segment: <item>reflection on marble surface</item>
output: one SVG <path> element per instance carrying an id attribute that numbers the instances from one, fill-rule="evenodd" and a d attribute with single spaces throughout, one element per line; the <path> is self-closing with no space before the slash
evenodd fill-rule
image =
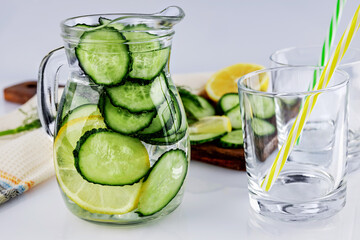
<path id="1" fill-rule="evenodd" d="M 331 218 L 314 222 L 281 222 L 268 219 L 260 216 L 251 210 L 250 211 L 247 231 L 248 239 L 260 239 L 264 240 L 269 239 L 287 239 L 285 240 L 294 239 L 311 239 L 322 240 L 337 239 L 348 240 L 352 239 L 352 231 L 354 219 L 354 213 L 352 217 L 347 216 L 347 219 L 342 219 L 344 218 L 341 213 Z"/>
<path id="2" fill-rule="evenodd" d="M 247 225 L 247 239 L 252 240 L 259 239 L 263 240 L 272 239 L 283 240 L 299 239 L 330 240 L 334 239 L 351 240 L 360 239 L 360 230 L 358 226 L 360 221 L 359 208 L 359 203 L 360 197 L 358 184 L 360 181 L 360 172 L 355 172 L 348 177 L 348 188 L 347 201 L 346 205 L 342 211 L 333 217 L 319 221 L 301 222 L 282 222 L 273 220 L 262 216 L 249 209 L 249 215 Z"/>

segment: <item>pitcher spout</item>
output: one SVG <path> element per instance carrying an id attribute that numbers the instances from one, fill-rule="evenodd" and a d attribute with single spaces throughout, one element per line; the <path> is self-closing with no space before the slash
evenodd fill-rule
<path id="1" fill-rule="evenodd" d="M 154 16 L 159 17 L 160 17 L 162 21 L 159 23 L 163 26 L 171 27 L 178 23 L 179 22 L 184 18 L 185 14 L 182 8 L 181 8 L 177 6 L 170 6 L 166 8 L 159 12 L 154 14 Z"/>

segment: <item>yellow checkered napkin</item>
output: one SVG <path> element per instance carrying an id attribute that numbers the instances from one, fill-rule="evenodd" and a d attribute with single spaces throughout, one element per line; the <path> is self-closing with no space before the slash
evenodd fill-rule
<path id="1" fill-rule="evenodd" d="M 38 121 L 36 106 L 37 108 L 36 96 L 18 109 L 4 116 L 0 116 L 0 204 L 8 200 L 21 194 L 37 184 L 42 182 L 54 174 L 52 158 L 52 143 L 51 139 L 40 126 L 39 119 Z"/>

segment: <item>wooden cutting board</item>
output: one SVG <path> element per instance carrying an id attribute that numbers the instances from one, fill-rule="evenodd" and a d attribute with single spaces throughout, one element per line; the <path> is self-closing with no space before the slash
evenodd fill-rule
<path id="1" fill-rule="evenodd" d="M 215 143 L 205 143 L 204 144 L 194 145 L 191 146 L 191 159 L 219 166 L 236 170 L 245 171 L 245 164 L 244 149 L 241 148 L 237 149 L 227 149 L 218 147 Z"/>
<path id="2" fill-rule="evenodd" d="M 245 171 L 245 166 L 244 149 L 229 149 L 221 148 L 217 146 L 213 143 L 206 143 L 198 145 L 194 146 L 191 146 L 191 159 L 219 166 L 236 170 Z M 26 82 L 5 88 L 4 91 L 4 97 L 7 101 L 16 103 L 23 104 L 36 94 L 36 89 L 37 81 L 26 81 Z M 188 86 L 193 89 L 199 93 L 203 90 L 203 86 L 204 86 L 211 73 L 201 73 L 197 74 L 191 74 L 173 75 L 174 82 L 178 85 Z"/>
<path id="3" fill-rule="evenodd" d="M 245 161 L 244 150 L 243 148 L 235 149 L 228 149 L 220 147 L 215 143 L 203 143 L 205 144 L 193 145 L 191 147 L 191 159 L 227 168 L 241 171 L 245 171 Z M 195 74 L 188 74 L 176 75 L 173 77 L 176 85 L 180 85 L 189 86 L 194 92 L 203 97 L 207 98 L 204 88 L 206 82 L 210 77 L 212 73 L 199 73 Z"/>
<path id="4" fill-rule="evenodd" d="M 37 82 L 35 81 L 27 81 L 22 83 L 11 86 L 4 89 L 4 97 L 6 101 L 22 104 L 23 104 L 36 94 L 37 86 Z"/>

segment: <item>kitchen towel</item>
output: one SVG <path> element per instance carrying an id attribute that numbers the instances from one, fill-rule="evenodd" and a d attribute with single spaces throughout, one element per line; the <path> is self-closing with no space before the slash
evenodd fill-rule
<path id="1" fill-rule="evenodd" d="M 0 205 L 10 199 L 19 195 L 52 176 L 54 172 L 52 157 L 52 143 L 51 139 L 40 126 L 37 113 L 37 104 L 36 97 L 33 98 L 16 110 L 0 117 Z"/>

